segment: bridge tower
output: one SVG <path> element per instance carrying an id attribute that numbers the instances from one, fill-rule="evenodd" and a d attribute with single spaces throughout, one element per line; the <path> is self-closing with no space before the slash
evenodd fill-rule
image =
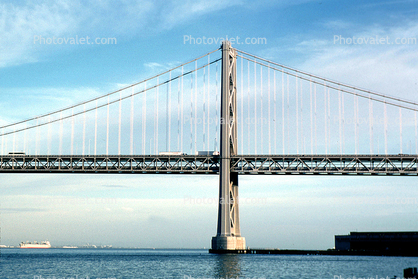
<path id="1" fill-rule="evenodd" d="M 237 155 L 237 126 L 236 83 L 236 51 L 231 46 L 230 41 L 223 41 L 222 46 L 221 109 L 220 130 L 220 154 L 221 158 L 220 167 L 220 173 L 219 194 L 217 235 L 212 238 L 212 253 L 220 252 L 228 250 L 241 250 L 245 249 L 245 238 L 241 237 L 239 217 L 238 184 L 238 174 L 230 172 L 231 162 L 231 156 Z"/>

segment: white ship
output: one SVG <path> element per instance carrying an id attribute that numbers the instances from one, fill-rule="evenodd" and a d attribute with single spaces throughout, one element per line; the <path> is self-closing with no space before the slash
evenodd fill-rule
<path id="1" fill-rule="evenodd" d="M 34 248 L 32 249 L 38 248 L 42 249 L 51 248 L 50 242 L 48 241 L 44 241 L 40 242 L 34 241 L 33 243 L 31 242 L 25 242 L 27 243 L 21 242 L 20 244 L 20 248 Z"/>

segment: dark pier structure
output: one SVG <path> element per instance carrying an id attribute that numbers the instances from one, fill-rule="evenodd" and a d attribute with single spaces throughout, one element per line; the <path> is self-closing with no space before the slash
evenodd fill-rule
<path id="1" fill-rule="evenodd" d="M 340 251 L 353 251 L 368 252 L 381 253 L 387 255 L 393 255 L 418 256 L 418 232 L 352 232 L 348 235 L 335 235 L 335 250 Z"/>
<path id="2" fill-rule="evenodd" d="M 216 254 L 265 254 L 298 255 L 348 255 L 371 256 L 409 256 L 418 257 L 418 232 L 352 232 L 348 235 L 335 235 L 335 248 L 326 250 L 293 250 L 271 249 L 256 249 L 252 248 L 231 250 L 218 250 L 210 249 L 209 252 Z"/>

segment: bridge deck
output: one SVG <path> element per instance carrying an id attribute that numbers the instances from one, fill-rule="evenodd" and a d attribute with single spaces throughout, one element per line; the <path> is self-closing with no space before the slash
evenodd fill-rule
<path id="1" fill-rule="evenodd" d="M 0 157 L 0 173 L 147 173 L 188 174 L 219 174 L 220 156 L 206 156 L 184 155 L 178 156 L 156 155 L 119 155 L 111 156 L 106 155 L 90 156 L 62 155 L 41 156 L 25 155 L 5 155 Z M 400 155 L 242 155 L 231 157 L 231 171 L 241 174 L 297 174 L 304 175 L 311 174 L 318 175 L 341 174 L 388 175 L 418 175 L 418 155 Z"/>

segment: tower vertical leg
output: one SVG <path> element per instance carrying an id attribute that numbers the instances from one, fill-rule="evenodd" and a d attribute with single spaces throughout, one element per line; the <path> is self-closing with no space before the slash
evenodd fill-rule
<path id="1" fill-rule="evenodd" d="M 231 250 L 241 250 L 245 249 L 245 240 L 241 235 L 240 231 L 239 212 L 238 179 L 238 173 L 230 173 L 231 160 L 231 156 L 236 155 L 237 145 L 236 82 L 236 52 L 227 41 L 222 43 L 222 76 L 221 105 L 220 154 L 221 158 L 220 167 L 220 178 L 219 197 L 218 218 L 217 235 L 212 238 L 212 252 Z"/>

